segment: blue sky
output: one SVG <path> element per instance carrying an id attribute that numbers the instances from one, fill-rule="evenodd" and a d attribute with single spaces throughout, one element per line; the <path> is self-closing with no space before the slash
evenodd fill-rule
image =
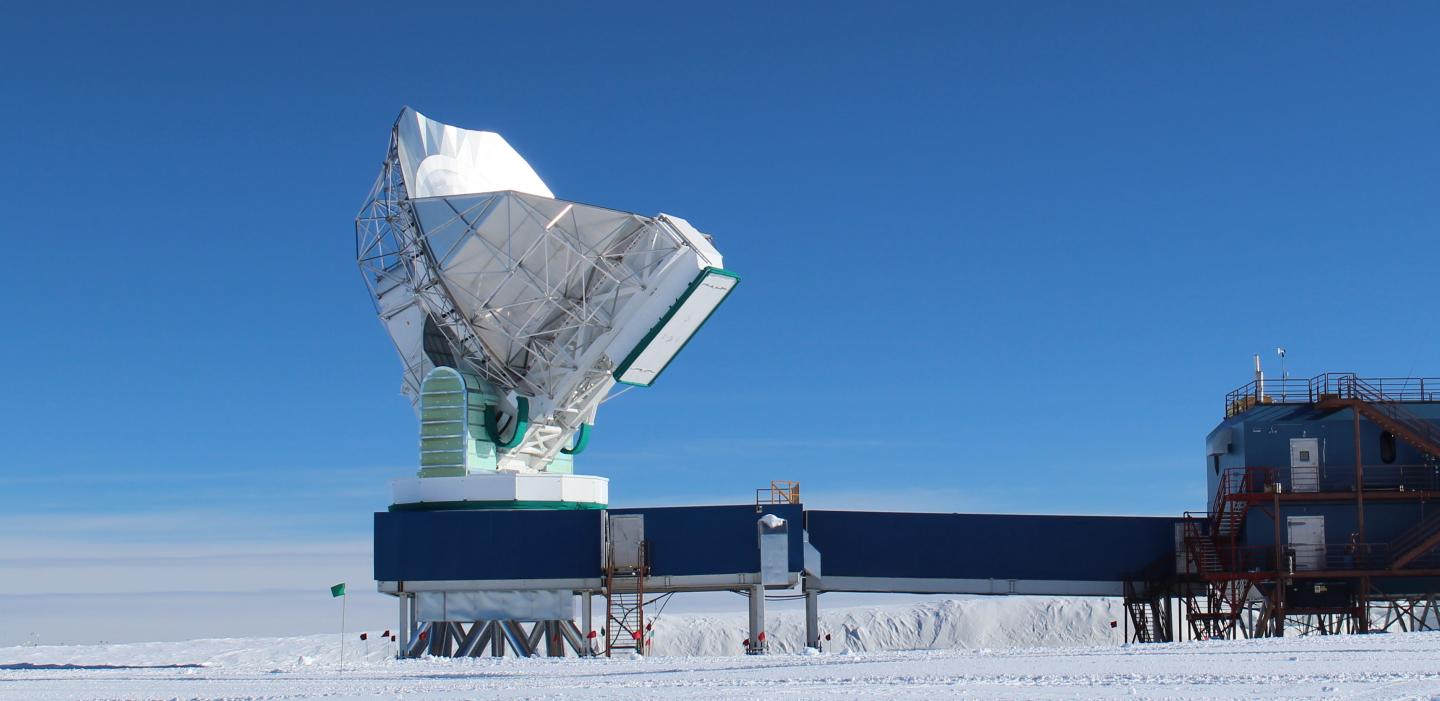
<path id="1" fill-rule="evenodd" d="M 998 3 L 816 3 L 456 5 L 24 5 L 0 27 L 0 85 L 9 331 L 0 347 L 0 568 L 0 607 L 18 615 L 43 596 L 131 596 L 291 595 L 290 627 L 310 626 L 310 589 L 365 578 L 370 513 L 387 505 L 387 480 L 414 470 L 414 418 L 398 390 L 400 368 L 353 265 L 352 220 L 383 159 L 389 125 L 406 103 L 443 122 L 504 133 L 560 197 L 645 213 L 676 212 L 712 235 L 744 283 L 656 386 L 607 404 L 579 470 L 609 476 L 616 504 L 743 502 L 771 479 L 799 479 L 811 505 L 912 510 L 1170 514 L 1204 505 L 1201 439 L 1220 417 L 1223 393 L 1247 380 L 1251 355 L 1288 347 L 1291 373 L 1440 374 L 1424 312 L 1436 260 L 1440 52 L 1434 4 Z M 196 603 L 202 633 L 223 631 Z"/>

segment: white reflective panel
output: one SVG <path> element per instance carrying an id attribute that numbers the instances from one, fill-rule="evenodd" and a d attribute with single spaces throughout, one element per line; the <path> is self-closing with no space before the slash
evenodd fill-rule
<path id="1" fill-rule="evenodd" d="M 609 209 L 508 192 L 414 200 L 412 206 L 425 241 L 453 304 L 466 317 L 490 362 L 529 382 L 524 386 L 500 377 L 491 379 L 504 390 L 515 389 L 534 399 L 558 400 L 569 389 L 563 379 L 574 376 L 572 359 L 582 355 L 626 317 L 651 277 L 685 249 L 673 230 L 645 217 Z"/>
<path id="2" fill-rule="evenodd" d="M 705 272 L 655 333 L 623 364 L 617 378 L 621 383 L 648 387 L 658 376 L 737 284 L 739 279 L 728 272 L 710 269 Z"/>
<path id="3" fill-rule="evenodd" d="M 406 370 L 402 378 L 403 386 L 401 390 L 408 394 L 418 392 L 421 379 L 429 370 L 423 348 L 424 309 L 414 303 L 413 296 L 395 294 L 405 304 L 392 313 L 381 317 L 383 324 L 393 340 L 405 366 Z"/>
<path id="4" fill-rule="evenodd" d="M 406 108 L 397 123 L 399 156 L 409 195 L 413 198 L 491 192 L 511 190 L 548 197 L 555 196 L 528 164 L 498 133 L 466 130 L 429 119 L 410 108 Z"/>

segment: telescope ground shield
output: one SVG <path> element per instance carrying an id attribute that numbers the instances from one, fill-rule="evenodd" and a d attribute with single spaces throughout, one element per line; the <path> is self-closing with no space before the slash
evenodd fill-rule
<path id="1" fill-rule="evenodd" d="M 739 282 L 739 276 L 724 269 L 706 268 L 660 321 L 614 372 L 615 379 L 622 384 L 646 387 L 650 386 L 724 300 Z"/>

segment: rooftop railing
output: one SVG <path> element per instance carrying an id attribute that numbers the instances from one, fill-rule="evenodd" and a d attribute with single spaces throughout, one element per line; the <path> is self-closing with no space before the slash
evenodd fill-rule
<path id="1" fill-rule="evenodd" d="M 1258 405 L 1315 403 L 1326 397 L 1335 397 L 1344 399 L 1357 398 L 1370 401 L 1409 402 L 1440 401 L 1440 377 L 1360 377 L 1353 373 L 1325 373 L 1311 378 L 1289 378 L 1254 380 L 1228 393 L 1225 398 L 1225 416 L 1229 418 Z"/>
<path id="2" fill-rule="evenodd" d="M 760 488 L 756 490 L 756 498 L 757 512 L 762 505 L 789 504 L 800 504 L 800 485 L 799 481 L 781 480 L 772 480 L 768 488 Z"/>

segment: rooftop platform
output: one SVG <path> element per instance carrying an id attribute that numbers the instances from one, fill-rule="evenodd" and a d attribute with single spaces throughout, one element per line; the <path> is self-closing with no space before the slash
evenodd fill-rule
<path id="1" fill-rule="evenodd" d="M 1440 377 L 1361 377 L 1353 373 L 1325 373 L 1309 378 L 1256 379 L 1226 394 L 1225 399 L 1225 418 L 1233 417 L 1256 407 L 1275 405 L 1315 405 L 1338 399 L 1356 399 L 1393 403 L 1413 403 L 1440 402 Z"/>

